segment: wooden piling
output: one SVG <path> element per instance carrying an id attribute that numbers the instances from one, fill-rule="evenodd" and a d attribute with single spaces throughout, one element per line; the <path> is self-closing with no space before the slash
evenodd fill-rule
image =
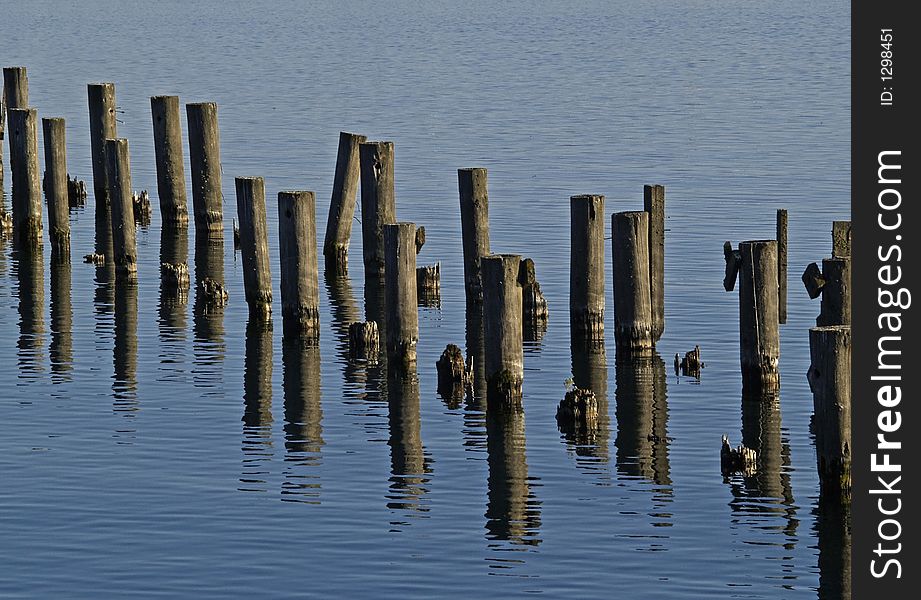
<path id="1" fill-rule="evenodd" d="M 612 214 L 612 231 L 614 296 L 614 335 L 618 353 L 635 354 L 650 353 L 655 347 L 651 296 L 649 247 L 649 213 L 641 211 L 616 213 Z"/>
<path id="2" fill-rule="evenodd" d="M 832 234 L 832 257 L 837 258 L 841 258 L 850 257 L 851 251 L 851 221 L 833 221 Z"/>
<path id="3" fill-rule="evenodd" d="M 812 327 L 809 332 L 811 365 L 807 374 L 814 401 L 817 465 L 823 492 L 842 492 L 849 495 L 851 484 L 850 470 L 851 456 L 851 327 L 844 325 Z"/>
<path id="4" fill-rule="evenodd" d="M 8 111 L 10 109 L 27 108 L 29 105 L 29 92 L 27 72 L 26 67 L 3 67 L 3 93 L 5 97 L 5 105 Z"/>
<path id="5" fill-rule="evenodd" d="M 653 342 L 659 341 L 664 331 L 665 325 L 664 300 L 664 259 L 665 237 L 665 188 L 661 185 L 644 185 L 644 210 L 649 216 L 648 249 L 650 288 L 650 297 L 652 316 L 652 335 Z"/>
<path id="6" fill-rule="evenodd" d="M 382 274 L 385 268 L 385 259 L 382 227 L 386 224 L 396 223 L 394 187 L 394 146 L 392 142 L 379 142 L 373 141 L 359 143 L 361 194 L 361 206 L 363 255 L 366 274 Z"/>
<path id="7" fill-rule="evenodd" d="M 284 191 L 278 193 L 279 247 L 281 270 L 281 295 L 284 337 L 302 337 L 306 340 L 315 341 L 319 339 L 319 285 L 315 217 L 315 194 L 309 191 Z"/>
<path id="8" fill-rule="evenodd" d="M 503 405 L 520 403 L 522 396 L 523 372 L 522 306 L 522 290 L 519 278 L 521 255 L 491 255 L 480 258 L 483 298 L 483 323 L 485 343 L 485 364 L 488 402 Z"/>
<path id="9" fill-rule="evenodd" d="M 12 179 L 12 204 L 14 238 L 20 243 L 31 246 L 38 246 L 42 245 L 41 196 L 37 142 L 37 114 L 35 109 L 29 108 L 8 108 L 10 147 L 10 163 Z"/>
<path id="10" fill-rule="evenodd" d="M 116 273 L 132 277 L 136 275 L 137 264 L 136 232 L 133 208 L 128 140 L 122 139 L 106 140 L 105 152 L 111 212 L 113 249 Z"/>
<path id="11" fill-rule="evenodd" d="M 740 322 L 740 348 L 743 394 L 750 395 L 777 393 L 780 383 L 778 364 L 780 353 L 778 308 L 777 261 L 777 240 L 743 241 L 739 247 L 741 259 L 739 280 Z"/>
<path id="12" fill-rule="evenodd" d="M 323 251 L 327 270 L 333 271 L 338 275 L 346 275 L 348 270 L 348 250 L 350 245 L 351 229 L 356 207 L 360 170 L 359 145 L 367 140 L 366 136 L 340 131 L 337 159 Z"/>
<path id="13" fill-rule="evenodd" d="M 102 225 L 109 226 L 108 216 L 109 210 L 109 199 L 107 195 L 107 185 L 105 150 L 105 140 L 117 138 L 115 87 L 114 83 L 94 83 L 87 86 L 88 96 L 90 136 L 94 190 L 96 202 L 96 212 L 97 236 Z"/>
<path id="14" fill-rule="evenodd" d="M 206 237 L 223 237 L 223 200 L 219 133 L 216 102 L 186 104 L 190 158 L 194 220 L 196 235 Z"/>
<path id="15" fill-rule="evenodd" d="M 240 226 L 240 237 L 245 297 L 251 313 L 261 314 L 265 316 L 271 314 L 272 292 L 268 248 L 264 178 L 260 177 L 237 177 L 235 181 L 238 219 Z"/>
<path id="16" fill-rule="evenodd" d="M 458 177 L 464 262 L 465 290 L 468 303 L 482 303 L 482 281 L 480 267 L 480 258 L 490 254 L 488 204 L 487 173 L 486 168 L 466 168 L 458 170 Z"/>
<path id="17" fill-rule="evenodd" d="M 392 369 L 406 369 L 415 364 L 416 358 L 416 344 L 418 340 L 418 317 L 416 275 L 416 252 L 415 248 L 416 230 L 415 223 L 384 224 L 383 228 L 385 263 L 385 278 L 387 322 L 386 335 L 388 366 Z"/>
<path id="18" fill-rule="evenodd" d="M 523 337 L 524 341 L 540 341 L 546 331 L 549 318 L 549 309 L 536 277 L 536 269 L 534 261 L 529 257 L 522 260 L 519 272 L 519 282 L 522 287 L 522 315 Z"/>
<path id="19" fill-rule="evenodd" d="M 48 224 L 53 256 L 68 260 L 70 253 L 70 235 L 69 212 L 68 181 L 66 161 L 65 122 L 64 118 L 42 118 L 45 164 L 44 191 L 48 208 Z"/>
<path id="20" fill-rule="evenodd" d="M 379 331 L 377 322 L 373 321 L 367 321 L 363 322 L 353 322 L 348 326 L 349 352 L 350 359 L 357 359 L 366 361 L 369 363 L 376 363 L 378 358 L 380 345 L 379 340 Z"/>
<path id="21" fill-rule="evenodd" d="M 604 314 L 605 304 L 604 199 L 604 195 L 578 195 L 571 197 L 570 308 L 570 324 L 571 332 L 580 336 L 604 339 Z"/>
<path id="22" fill-rule="evenodd" d="M 776 215 L 777 264 L 778 270 L 778 316 L 780 324 L 785 324 L 787 319 L 787 247 L 788 237 L 787 233 L 788 221 L 788 214 L 786 209 L 778 209 Z"/>
<path id="23" fill-rule="evenodd" d="M 849 256 L 839 258 L 827 258 L 822 260 L 822 278 L 824 282 L 821 288 L 821 300 L 820 313 L 816 320 L 816 326 L 851 325 L 851 261 Z"/>
<path id="24" fill-rule="evenodd" d="M 159 203 L 163 225 L 186 226 L 189 222 L 183 154 L 179 96 L 154 96 L 150 98 L 156 163 Z"/>

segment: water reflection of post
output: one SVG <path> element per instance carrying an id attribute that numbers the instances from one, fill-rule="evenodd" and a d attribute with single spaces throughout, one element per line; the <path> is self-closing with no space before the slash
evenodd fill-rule
<path id="1" fill-rule="evenodd" d="M 50 312 L 51 328 L 51 340 L 49 348 L 49 353 L 51 368 L 53 375 L 53 382 L 67 381 L 73 365 L 72 325 L 73 315 L 71 297 L 71 264 L 69 259 L 61 259 L 53 258 L 51 262 L 50 282 L 51 294 Z"/>
<path id="2" fill-rule="evenodd" d="M 468 302 L 465 315 L 466 325 L 466 355 L 473 358 L 474 379 L 470 395 L 468 393 L 464 415 L 464 444 L 467 449 L 482 451 L 486 448 L 485 438 L 486 418 L 487 386 L 485 372 L 485 344 L 482 319 L 482 305 L 477 302 Z"/>
<path id="3" fill-rule="evenodd" d="M 202 289 L 202 282 L 207 278 L 219 284 L 224 285 L 224 243 L 222 238 L 197 237 L 195 247 L 195 299 L 193 308 L 194 356 L 195 365 L 208 366 L 219 364 L 224 358 L 224 328 L 223 324 L 224 308 L 222 303 L 213 301 Z M 222 375 L 215 372 L 208 375 L 209 383 L 220 384 Z"/>
<path id="4" fill-rule="evenodd" d="M 525 429 L 524 412 L 520 405 L 497 405 L 486 412 L 488 464 L 488 501 L 486 514 L 487 539 L 507 541 L 518 544 L 539 545 L 540 503 L 533 494 L 530 487 L 525 448 Z"/>
<path id="5" fill-rule="evenodd" d="M 365 313 L 365 321 L 377 321 L 380 341 L 382 347 L 386 342 L 386 316 L 384 278 L 372 273 L 366 273 L 364 293 Z M 381 347 L 378 363 L 367 367 L 366 386 L 366 401 L 381 401 L 386 394 L 385 386 L 386 382 L 387 362 L 385 348 Z"/>
<path id="6" fill-rule="evenodd" d="M 390 376 L 387 383 L 389 438 L 388 444 L 391 451 L 391 475 L 387 507 L 391 509 L 428 512 L 428 508 L 421 501 L 427 490 L 431 468 L 421 437 L 421 423 L 419 385 L 418 379 L 414 366 L 407 372 L 395 373 Z"/>
<path id="7" fill-rule="evenodd" d="M 188 290 L 167 284 L 161 275 L 160 288 L 159 317 L 160 338 L 164 341 L 181 341 L 185 338 L 186 322 L 186 307 L 188 300 Z M 187 229 L 164 224 L 161 229 L 160 250 L 160 264 L 188 265 L 188 240 Z"/>
<path id="8" fill-rule="evenodd" d="M 246 326 L 243 393 L 244 402 L 242 451 L 243 455 L 243 463 L 240 481 L 242 491 L 265 491 L 267 469 L 263 464 L 271 459 L 272 390 L 273 344 L 272 335 L 273 329 L 271 320 L 261 316 L 252 315 Z"/>
<path id="9" fill-rule="evenodd" d="M 320 487 L 319 475 L 311 472 L 321 463 L 321 449 L 324 444 L 322 436 L 322 413 L 320 388 L 321 368 L 319 347 L 301 338 L 284 339 L 282 349 L 283 375 L 286 463 L 285 479 L 282 490 L 283 500 L 313 503 L 318 502 Z"/>
<path id="10" fill-rule="evenodd" d="M 18 342 L 18 359 L 21 376 L 30 376 L 42 371 L 42 355 L 44 328 L 44 299 L 43 254 L 41 246 L 22 245 L 16 244 L 14 248 L 14 262 L 18 284 L 20 327 L 20 334 Z"/>
<path id="11" fill-rule="evenodd" d="M 841 497 L 834 494 L 821 494 L 815 509 L 815 528 L 817 532 L 819 553 L 818 558 L 819 580 L 818 599 L 823 600 L 851 600 L 851 569 L 852 555 L 850 502 L 841 503 Z"/>
<path id="12" fill-rule="evenodd" d="M 573 445 L 577 456 L 591 458 L 590 462 L 608 462 L 608 444 L 610 433 L 610 423 L 607 390 L 608 373 L 605 347 L 602 339 L 600 343 L 595 339 L 574 333 L 571 338 L 571 345 L 573 384 L 578 388 L 591 390 L 595 394 L 598 410 L 598 418 L 589 429 L 570 435 L 566 435 L 567 441 Z"/>
<path id="13" fill-rule="evenodd" d="M 113 394 L 115 402 L 114 407 L 116 411 L 132 412 L 137 410 L 136 402 L 137 380 L 137 351 L 138 347 L 137 332 L 138 286 L 136 279 L 131 277 L 119 277 L 115 286 L 115 322 L 113 356 L 114 369 Z"/>
<path id="14" fill-rule="evenodd" d="M 324 275 L 331 306 L 332 320 L 332 328 L 340 361 L 343 365 L 345 381 L 359 386 L 364 381 L 363 370 L 354 362 L 349 360 L 349 340 L 348 329 L 350 324 L 360 320 L 360 314 L 348 275 L 336 276 L 332 270 L 327 270 Z"/>
<path id="15" fill-rule="evenodd" d="M 667 423 L 668 413 L 665 364 L 656 352 L 651 356 L 619 357 L 616 362 L 616 408 L 617 434 L 615 442 L 617 467 L 620 472 L 626 475 L 646 478 L 661 486 L 671 486 L 668 452 Z"/>
<path id="16" fill-rule="evenodd" d="M 115 297 L 115 269 L 113 243 L 113 236 L 111 226 L 111 217 L 109 213 L 108 220 L 103 219 L 102 224 L 98 223 L 95 235 L 95 253 L 102 256 L 104 262 L 97 264 L 95 271 L 94 307 L 97 315 L 110 315 L 114 307 Z M 101 212 L 108 214 L 108 209 L 104 209 L 97 204 L 96 209 L 97 215 Z M 102 324 L 102 320 L 96 323 L 98 329 Z M 97 216 L 97 220 L 102 217 Z"/>
<path id="17" fill-rule="evenodd" d="M 789 475 L 783 467 L 789 463 L 789 447 L 782 439 L 780 401 L 778 393 L 768 393 L 754 397 L 742 396 L 742 444 L 757 451 L 757 472 L 752 476 L 743 478 L 743 486 L 735 485 L 731 487 L 734 498 L 731 504 L 733 510 L 743 513 L 750 513 L 767 517 L 781 516 L 786 520 L 782 528 L 792 541 L 798 525 Z"/>

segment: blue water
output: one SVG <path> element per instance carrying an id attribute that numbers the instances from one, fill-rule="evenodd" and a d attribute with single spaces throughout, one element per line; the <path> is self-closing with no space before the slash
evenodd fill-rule
<path id="1" fill-rule="evenodd" d="M 79 257 L 93 251 L 93 202 L 71 213 L 74 263 L 52 267 L 48 243 L 40 259 L 25 260 L 3 240 L 0 249 L 0 597 L 329 597 L 366 598 L 497 597 L 527 593 L 585 598 L 817 597 L 833 597 L 843 577 L 840 521 L 819 504 L 808 384 L 808 330 L 819 310 L 797 281 L 806 264 L 829 254 L 831 222 L 849 215 L 849 4 L 845 2 L 464 2 L 141 2 L 0 0 L 0 64 L 28 66 L 31 104 L 43 115 L 67 118 L 69 172 L 92 184 L 85 83 L 115 81 L 120 135 L 130 140 L 132 183 L 158 201 L 148 97 L 165 93 L 219 104 L 227 235 L 222 258 L 231 301 L 222 314 L 196 312 L 194 288 L 187 303 L 168 303 L 160 292 L 160 217 L 138 232 L 138 290 L 112 289 Z M 388 383 L 379 371 L 345 361 L 343 326 L 365 318 L 360 226 L 353 227 L 349 289 L 321 282 L 321 344 L 317 351 L 282 345 L 279 304 L 273 332 L 247 331 L 241 267 L 228 232 L 235 209 L 233 176 L 261 175 L 266 181 L 275 298 L 279 298 L 275 196 L 280 189 L 314 189 L 322 243 L 340 129 L 395 142 L 397 216 L 427 227 L 420 263 L 442 262 L 442 306 L 420 309 L 418 385 Z M 605 193 L 607 213 L 641 208 L 643 183 L 667 187 L 666 331 L 658 347 L 665 364 L 643 370 L 615 369 L 610 291 L 607 354 L 591 365 L 604 383 L 602 429 L 589 445 L 577 447 L 558 431 L 554 412 L 573 370 L 568 327 L 569 195 Z M 448 342 L 465 346 L 465 316 L 456 169 L 488 167 L 492 250 L 532 256 L 551 314 L 546 335 L 525 345 L 524 415 L 488 421 L 479 402 L 446 403 L 436 392 L 435 361 Z M 782 391 L 779 402 L 741 410 L 737 294 L 723 292 L 722 242 L 773 237 L 776 208 L 789 209 L 789 319 L 782 329 Z M 763 448 L 759 477 L 722 479 L 719 462 L 720 435 L 741 440 L 744 433 Z M 671 357 L 700 345 L 706 366 L 699 382 L 673 375 Z"/>

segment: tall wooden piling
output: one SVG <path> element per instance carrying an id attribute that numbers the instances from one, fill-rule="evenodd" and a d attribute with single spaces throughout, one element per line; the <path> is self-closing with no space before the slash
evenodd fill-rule
<path id="1" fill-rule="evenodd" d="M 501 404 L 514 404 L 520 402 L 522 397 L 523 371 L 522 306 L 522 290 L 519 278 L 521 255 L 485 255 L 480 261 L 483 290 L 483 321 L 485 344 L 485 372 L 487 384 L 487 395 L 490 404 L 497 401 Z"/>
<path id="2" fill-rule="evenodd" d="M 284 191 L 278 193 L 278 206 L 281 276 L 280 281 L 284 337 L 302 337 L 306 340 L 316 341 L 319 337 L 319 288 L 315 214 L 315 194 L 309 191 Z"/>
<path id="3" fill-rule="evenodd" d="M 570 307 L 570 324 L 571 332 L 580 336 L 603 339 L 604 335 L 605 284 L 604 219 L 604 195 L 578 195 L 571 197 Z"/>
<path id="4" fill-rule="evenodd" d="M 849 326 L 838 325 L 811 328 L 809 333 L 811 364 L 807 375 L 814 401 L 817 464 L 823 492 L 842 492 L 849 495 L 851 483 L 850 473 L 851 455 L 851 331 Z"/>
<path id="5" fill-rule="evenodd" d="M 155 96 L 150 98 L 156 163 L 159 203 L 163 224 L 176 227 L 187 225 L 189 220 L 183 154 L 179 96 Z"/>
<path id="6" fill-rule="evenodd" d="M 821 302 L 820 313 L 816 320 L 816 326 L 851 325 L 851 261 L 849 256 L 839 258 L 827 258 L 822 260 L 822 278 L 824 282 L 821 289 Z"/>
<path id="7" fill-rule="evenodd" d="M 414 223 L 397 223 L 383 225 L 385 264 L 385 280 L 387 321 L 386 336 L 388 366 L 392 369 L 407 369 L 416 362 L 416 344 L 418 340 L 418 315 L 416 277 L 416 227 Z"/>
<path id="8" fill-rule="evenodd" d="M 486 168 L 466 168 L 458 170 L 458 177 L 464 262 L 465 290 L 468 303 L 482 303 L 482 283 L 480 267 L 480 258 L 490 254 L 488 204 L 487 173 Z"/>
<path id="9" fill-rule="evenodd" d="M 240 243 L 244 281 L 245 297 L 251 313 L 266 315 L 271 314 L 272 292 L 268 248 L 264 181 L 262 177 L 237 177 L 235 181 L 238 219 L 240 226 Z"/>
<path id="10" fill-rule="evenodd" d="M 106 140 L 105 153 L 111 211 L 114 260 L 116 272 L 131 277 L 136 275 L 137 264 L 136 232 L 133 208 L 128 139 Z"/>
<path id="11" fill-rule="evenodd" d="M 741 242 L 739 248 L 741 258 L 739 282 L 740 317 L 740 348 L 743 394 L 749 395 L 777 393 L 780 383 L 778 364 L 780 353 L 778 308 L 777 259 L 777 242 L 773 240 Z"/>
<path id="12" fill-rule="evenodd" d="M 26 67 L 3 67 L 3 93 L 5 97 L 4 103 L 7 109 L 26 108 L 29 106 L 29 92 L 27 72 Z"/>
<path id="13" fill-rule="evenodd" d="M 664 332 L 665 324 L 664 301 L 664 262 L 665 240 L 665 188 L 661 185 L 644 185 L 644 210 L 649 216 L 648 250 L 649 262 L 650 296 L 652 315 L 652 324 L 653 342 L 658 341 Z"/>
<path id="14" fill-rule="evenodd" d="M 339 275 L 346 275 L 348 267 L 348 251 L 350 244 L 352 223 L 355 213 L 360 172 L 359 145 L 367 140 L 366 136 L 340 131 L 337 159 L 323 251 L 327 270 L 332 271 Z"/>
<path id="15" fill-rule="evenodd" d="M 832 257 L 837 258 L 841 258 L 850 257 L 851 251 L 851 221 L 833 221 L 832 234 Z"/>
<path id="16" fill-rule="evenodd" d="M 10 163 L 12 179 L 12 201 L 13 227 L 15 238 L 18 242 L 27 245 L 42 245 L 41 196 L 37 142 L 37 114 L 34 108 L 10 108 L 8 112 L 10 144 Z"/>
<path id="17" fill-rule="evenodd" d="M 188 128 L 194 221 L 197 236 L 206 237 L 223 237 L 223 205 L 220 145 L 216 102 L 186 104 Z"/>
<path id="18" fill-rule="evenodd" d="M 392 142 L 379 142 L 374 141 L 359 143 L 361 194 L 362 232 L 364 266 L 367 274 L 382 274 L 385 267 L 384 245 L 382 229 L 383 225 L 396 222 L 394 187 L 394 146 Z"/>
<path id="19" fill-rule="evenodd" d="M 787 246 L 788 238 L 787 234 L 788 218 L 788 214 L 786 209 L 778 209 L 776 219 L 777 260 L 778 274 L 778 316 L 780 324 L 785 324 L 787 319 Z"/>
<path id="20" fill-rule="evenodd" d="M 97 234 L 100 226 L 100 213 L 108 215 L 109 209 L 109 199 L 107 195 L 107 186 L 105 150 L 105 140 L 117 138 L 115 87 L 114 83 L 93 83 L 87 85 L 88 97 L 90 137 L 94 191 L 96 200 L 97 228 Z M 107 219 L 104 223 L 108 225 Z"/>
<path id="21" fill-rule="evenodd" d="M 614 292 L 614 336 L 618 353 L 639 354 L 651 352 L 655 347 L 650 277 L 649 240 L 649 213 L 641 211 L 616 213 L 612 214 L 612 240 Z"/>
<path id="22" fill-rule="evenodd" d="M 44 189 L 48 210 L 48 224 L 53 256 L 65 259 L 70 256 L 70 236 L 68 182 L 66 160 L 65 122 L 63 118 L 42 118 L 45 164 Z"/>

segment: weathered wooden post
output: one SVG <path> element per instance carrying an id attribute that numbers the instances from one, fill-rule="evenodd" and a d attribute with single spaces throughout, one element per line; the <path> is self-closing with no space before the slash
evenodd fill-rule
<path id="1" fill-rule="evenodd" d="M 778 209 L 776 220 L 777 258 L 778 274 L 778 311 L 780 324 L 785 324 L 787 319 L 787 249 L 788 237 L 787 233 L 788 221 L 788 214 L 786 209 Z"/>
<path id="2" fill-rule="evenodd" d="M 219 134 L 216 103 L 207 102 L 186 104 L 190 157 L 194 220 L 197 237 L 223 237 L 223 201 Z"/>
<path id="3" fill-rule="evenodd" d="M 820 313 L 816 319 L 816 326 L 851 325 L 851 269 L 850 256 L 844 257 L 823 259 L 821 271 L 816 263 L 810 263 L 803 274 L 802 279 L 810 298 L 814 299 L 821 295 Z"/>
<path id="4" fill-rule="evenodd" d="M 832 236 L 832 257 L 837 258 L 841 258 L 850 257 L 851 251 L 851 221 L 833 221 Z"/>
<path id="5" fill-rule="evenodd" d="M 818 469 L 823 492 L 835 492 L 849 495 L 851 484 L 850 470 L 851 456 L 851 327 L 844 325 L 812 327 L 809 332 L 811 364 L 807 375 L 814 401 L 816 445 Z"/>
<path id="6" fill-rule="evenodd" d="M 125 275 L 131 278 L 136 276 L 137 266 L 136 232 L 133 208 L 128 140 L 124 139 L 106 140 L 105 152 L 106 160 L 106 169 L 109 185 L 108 195 L 111 200 L 111 214 L 114 261 L 117 274 Z"/>
<path id="7" fill-rule="evenodd" d="M 379 142 L 373 141 L 359 143 L 361 191 L 362 233 L 364 265 L 367 275 L 383 274 L 385 266 L 384 244 L 382 229 L 383 225 L 396 222 L 394 187 L 394 146 L 392 142 Z"/>
<path id="8" fill-rule="evenodd" d="M 777 283 L 777 240 L 772 240 L 740 242 L 739 251 L 733 251 L 729 243 L 723 247 L 727 262 L 727 279 L 723 282 L 727 291 L 732 291 L 736 275 L 732 270 L 739 270 L 740 329 L 740 353 L 744 396 L 766 396 L 778 393 L 780 382 L 778 364 L 780 352 L 778 308 L 779 287 Z"/>
<path id="9" fill-rule="evenodd" d="M 397 223 L 383 225 L 385 269 L 387 323 L 386 336 L 388 364 L 392 369 L 405 370 L 416 363 L 416 344 L 418 340 L 418 315 L 416 277 L 416 227 L 414 223 Z"/>
<path id="10" fill-rule="evenodd" d="M 642 211 L 613 213 L 612 218 L 612 239 L 614 294 L 614 335 L 618 354 L 639 354 L 650 353 L 655 349 L 651 296 L 649 247 L 649 213 Z"/>
<path id="11" fill-rule="evenodd" d="M 459 188 L 466 297 L 468 303 L 482 303 L 482 282 L 480 268 L 480 258 L 490 254 L 488 204 L 487 173 L 486 168 L 466 168 L 458 170 L 458 184 Z"/>
<path id="12" fill-rule="evenodd" d="M 26 108 L 29 106 L 29 92 L 27 72 L 26 67 L 3 67 L 3 94 L 5 98 L 4 103 L 7 109 Z"/>
<path id="13" fill-rule="evenodd" d="M 319 288 L 315 214 L 315 194 L 309 191 L 284 191 L 278 193 L 278 203 L 281 275 L 281 295 L 284 337 L 302 336 L 305 340 L 316 341 L 319 337 Z"/>
<path id="14" fill-rule="evenodd" d="M 483 323 L 485 343 L 485 364 L 488 398 L 501 404 L 516 404 L 522 400 L 523 368 L 522 309 L 522 290 L 519 278 L 521 255 L 490 255 L 480 258 L 483 296 Z"/>
<path id="15" fill-rule="evenodd" d="M 87 86 L 88 95 L 90 138 L 94 192 L 96 200 L 97 224 L 97 233 L 100 225 L 99 212 L 108 215 L 109 209 L 109 200 L 107 194 L 106 162 L 104 153 L 106 140 L 117 138 L 115 87 L 114 83 L 92 83 Z M 103 222 L 108 226 L 108 221 Z"/>
<path id="16" fill-rule="evenodd" d="M 524 258 L 521 263 L 519 274 L 519 282 L 522 287 L 522 315 L 523 339 L 527 341 L 539 341 L 546 331 L 549 318 L 549 309 L 536 277 L 536 269 L 534 261 L 530 258 Z"/>
<path id="17" fill-rule="evenodd" d="M 604 195 L 578 195 L 571 197 L 570 308 L 570 326 L 572 335 L 592 339 L 604 339 L 605 282 L 604 223 Z"/>
<path id="18" fill-rule="evenodd" d="M 653 342 L 659 341 L 664 331 L 665 325 L 664 302 L 664 258 L 665 236 L 665 188 L 661 185 L 644 185 L 644 210 L 648 215 L 649 223 L 648 244 L 650 290 Z"/>
<path id="19" fill-rule="evenodd" d="M 10 143 L 10 163 L 12 179 L 12 205 L 14 238 L 21 244 L 32 246 L 42 245 L 41 194 L 37 142 L 37 114 L 34 108 L 12 108 L 8 110 Z"/>
<path id="20" fill-rule="evenodd" d="M 356 205 L 360 173 L 359 145 L 367 140 L 366 136 L 344 132 L 340 132 L 332 195 L 330 205 L 323 250 L 327 270 L 333 271 L 340 276 L 348 273 L 348 251 L 350 244 L 351 231 Z"/>
<path id="21" fill-rule="evenodd" d="M 267 316 L 271 314 L 272 292 L 268 250 L 264 181 L 263 177 L 237 177 L 235 181 L 236 191 L 238 220 L 240 224 L 240 245 L 241 249 L 245 296 L 252 316 Z"/>
<path id="22" fill-rule="evenodd" d="M 155 96 L 150 98 L 157 173 L 159 203 L 163 224 L 178 227 L 188 226 L 188 212 L 183 156 L 179 96 Z"/>
<path id="23" fill-rule="evenodd" d="M 52 256 L 65 260 L 70 258 L 70 238 L 68 180 L 66 162 L 65 123 L 63 118 L 42 118 L 45 163 L 44 190 L 48 208 L 49 233 L 52 247 Z"/>

